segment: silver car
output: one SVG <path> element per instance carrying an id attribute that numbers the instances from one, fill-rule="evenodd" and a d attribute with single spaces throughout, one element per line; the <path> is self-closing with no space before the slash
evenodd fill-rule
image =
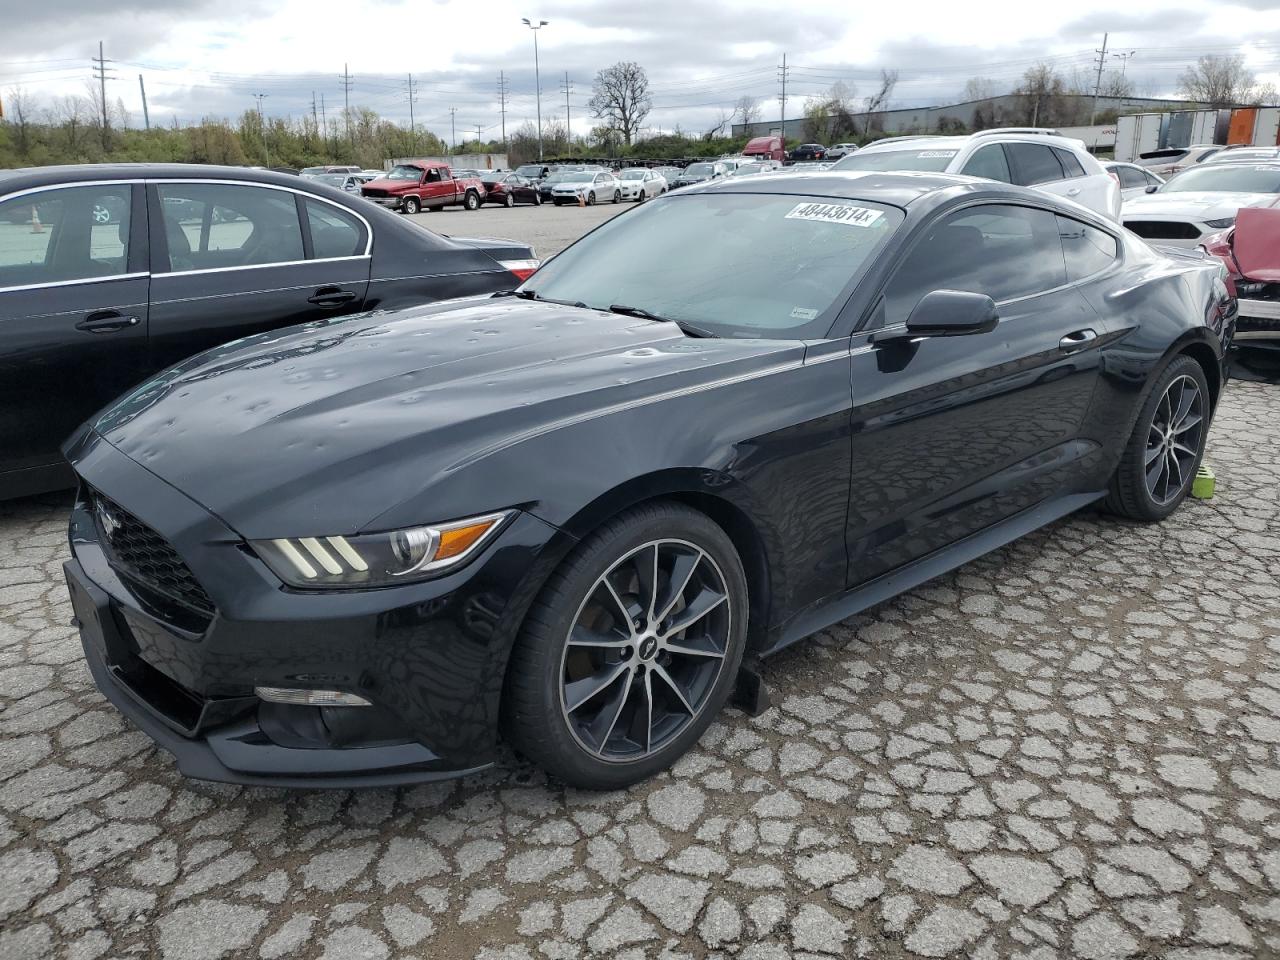
<path id="1" fill-rule="evenodd" d="M 557 205 L 568 203 L 583 203 L 588 206 L 609 200 L 616 204 L 622 200 L 622 187 L 620 181 L 608 172 L 581 171 L 576 173 L 569 179 L 554 186 L 551 192 L 552 201 Z"/>
<path id="2" fill-rule="evenodd" d="M 641 203 L 667 191 L 667 181 L 661 174 L 651 168 L 625 168 L 618 177 L 622 192 L 622 199 Z"/>

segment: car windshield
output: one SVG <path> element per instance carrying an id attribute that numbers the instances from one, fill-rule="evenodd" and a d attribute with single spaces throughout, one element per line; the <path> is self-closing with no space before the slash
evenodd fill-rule
<path id="1" fill-rule="evenodd" d="M 313 178 L 320 182 L 334 186 L 340 187 L 344 185 L 347 178 L 347 174 L 338 174 L 330 173 L 318 175 Z"/>
<path id="2" fill-rule="evenodd" d="M 1280 165 L 1223 164 L 1198 166 L 1180 173 L 1160 187 L 1160 193 L 1187 192 L 1233 192 L 1280 193 Z"/>
<path id="3" fill-rule="evenodd" d="M 507 174 L 503 173 L 486 173 L 480 179 L 487 184 L 492 184 L 505 181 Z"/>
<path id="4" fill-rule="evenodd" d="M 422 174 L 422 170 L 418 167 L 406 165 L 397 165 L 386 175 L 387 179 L 394 180 L 417 180 L 421 178 Z"/>
<path id="5" fill-rule="evenodd" d="M 648 172 L 643 169 L 633 169 L 624 170 L 620 175 L 620 179 L 627 180 L 643 180 Z"/>
<path id="6" fill-rule="evenodd" d="M 566 182 L 572 178 L 573 174 L 569 172 L 558 172 L 549 175 L 542 183 L 546 185 L 552 185 Z"/>
<path id="7" fill-rule="evenodd" d="M 526 164 L 517 168 L 515 172 L 521 176 L 537 178 L 541 174 L 542 168 L 540 165 L 532 164 Z"/>
<path id="8" fill-rule="evenodd" d="M 741 164 L 736 167 L 736 169 L 731 172 L 731 176 L 742 176 L 755 174 L 760 172 L 764 169 L 762 165 L 754 164 Z"/>
<path id="9" fill-rule="evenodd" d="M 713 170 L 713 165 L 709 163 L 695 163 L 687 167 L 684 172 L 686 175 L 695 176 L 704 176 L 712 174 Z"/>
<path id="10" fill-rule="evenodd" d="M 845 156 L 834 165 L 834 169 L 857 171 L 891 171 L 900 170 L 942 172 L 958 154 L 958 148 L 926 148 L 918 146 L 888 150 L 878 150 L 867 148 Z"/>
<path id="11" fill-rule="evenodd" d="M 723 337 L 800 339 L 825 336 L 856 279 L 904 218 L 899 209 L 865 201 L 785 195 L 731 193 L 674 195 L 606 223 L 542 267 L 526 284 L 539 297 L 581 303 L 602 310 L 618 303 L 695 325 Z"/>
<path id="12" fill-rule="evenodd" d="M 299 175 L 306 176 L 314 176 L 325 173 L 326 168 L 322 166 L 318 166 L 316 167 L 308 167 L 301 170 Z"/>

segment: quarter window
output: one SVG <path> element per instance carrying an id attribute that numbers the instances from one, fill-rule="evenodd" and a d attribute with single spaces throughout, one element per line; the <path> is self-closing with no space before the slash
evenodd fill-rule
<path id="1" fill-rule="evenodd" d="M 1005 147 L 1016 174 L 1015 183 L 1027 186 L 1064 179 L 1062 166 L 1051 148 L 1046 145 L 1018 142 L 1009 142 Z"/>
<path id="2" fill-rule="evenodd" d="M 1055 215 L 1043 209 L 1004 205 L 984 205 L 952 213 L 933 226 L 902 262 L 886 290 L 885 325 L 902 324 L 922 297 L 935 290 L 946 289 L 985 294 L 998 301 L 1031 296 L 1065 284 L 1066 274 Z"/>
<path id="3" fill-rule="evenodd" d="M 246 185 L 221 184 L 162 183 L 158 187 L 171 271 L 256 266 L 296 261 L 304 258 L 301 225 L 293 192 Z"/>
<path id="4" fill-rule="evenodd" d="M 362 255 L 365 250 L 365 232 L 361 223 L 353 216 L 330 204 L 308 198 L 305 202 L 312 241 L 313 258 L 321 259 Z"/>
<path id="5" fill-rule="evenodd" d="M 1072 282 L 1091 276 L 1109 267 L 1118 257 L 1118 245 L 1116 239 L 1106 232 L 1070 218 L 1057 216 L 1058 227 L 1065 260 L 1068 279 Z"/>
<path id="6" fill-rule="evenodd" d="M 124 184 L 117 186 L 84 186 L 59 188 L 0 201 L 0 288 L 15 286 L 104 278 L 127 273 L 129 245 L 131 186 Z"/>
<path id="7" fill-rule="evenodd" d="M 1053 151 L 1063 170 L 1065 177 L 1068 179 L 1085 176 L 1085 172 L 1077 157 L 1069 151 L 1064 149 L 1055 147 Z"/>
<path id="8" fill-rule="evenodd" d="M 1130 166 L 1120 166 L 1113 169 L 1117 172 L 1120 184 L 1124 188 L 1141 188 L 1147 186 L 1147 179 L 1144 172 Z"/>
<path id="9" fill-rule="evenodd" d="M 1003 148 L 1000 144 L 989 144 L 979 149 L 966 163 L 962 172 L 967 175 L 989 179 L 1008 183 L 1012 181 L 1009 167 Z"/>

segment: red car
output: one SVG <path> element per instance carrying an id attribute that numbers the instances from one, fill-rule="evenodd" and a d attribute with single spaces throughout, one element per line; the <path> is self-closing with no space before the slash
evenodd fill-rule
<path id="1" fill-rule="evenodd" d="M 496 203 L 511 207 L 518 203 L 541 205 L 542 201 L 537 184 L 525 177 L 509 171 L 497 171 L 484 174 L 480 179 L 486 191 L 485 203 Z"/>
<path id="2" fill-rule="evenodd" d="M 1280 350 L 1280 208 L 1241 208 L 1233 227 L 1206 238 L 1200 246 L 1208 253 L 1217 257 L 1224 263 L 1229 275 L 1227 281 L 1228 291 L 1238 298 L 1239 313 L 1234 340 L 1253 346 L 1273 346 Z"/>
<path id="3" fill-rule="evenodd" d="M 361 188 L 361 196 L 383 206 L 408 214 L 415 214 L 423 210 L 438 210 L 450 205 L 460 205 L 470 211 L 478 209 L 486 197 L 485 187 L 478 178 L 455 177 L 449 166 L 442 163 L 423 161 L 415 161 L 396 165 L 383 177 L 373 180 Z"/>

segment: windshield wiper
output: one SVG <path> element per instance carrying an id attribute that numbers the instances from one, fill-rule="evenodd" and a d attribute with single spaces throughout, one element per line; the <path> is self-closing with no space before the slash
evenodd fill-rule
<path id="1" fill-rule="evenodd" d="M 580 308 L 587 308 L 587 304 L 581 301 L 554 299 L 541 296 L 535 290 L 529 289 L 514 291 L 513 295 L 524 299 L 547 303 Z"/>
<path id="2" fill-rule="evenodd" d="M 667 322 L 676 324 L 685 334 L 692 337 L 713 338 L 718 338 L 718 334 L 685 321 L 656 314 L 643 308 L 620 304 L 611 304 L 607 309 L 613 313 L 658 322 Z"/>

